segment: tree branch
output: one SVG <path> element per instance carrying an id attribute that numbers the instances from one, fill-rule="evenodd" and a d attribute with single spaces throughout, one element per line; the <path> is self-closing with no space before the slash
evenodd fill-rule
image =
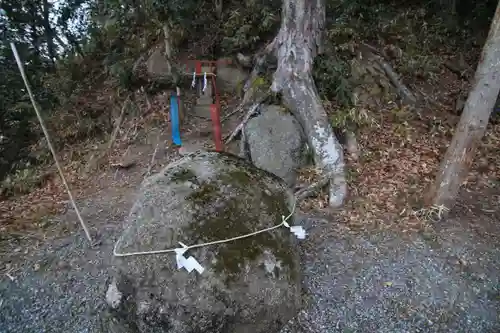
<path id="1" fill-rule="evenodd" d="M 233 132 L 225 139 L 225 143 L 226 145 L 230 143 L 242 130 L 245 125 L 254 114 L 258 113 L 259 106 L 260 106 L 262 102 L 265 98 L 262 98 L 264 99 L 258 101 L 254 104 L 252 105 L 240 124 L 239 124 Z M 240 105 L 237 109 L 243 109 L 244 105 Z"/>
<path id="2" fill-rule="evenodd" d="M 330 181 L 330 175 L 328 174 L 323 174 L 319 180 L 315 182 L 314 182 L 308 186 L 295 192 L 295 196 L 298 201 L 317 195 L 319 191 L 327 185 Z"/>

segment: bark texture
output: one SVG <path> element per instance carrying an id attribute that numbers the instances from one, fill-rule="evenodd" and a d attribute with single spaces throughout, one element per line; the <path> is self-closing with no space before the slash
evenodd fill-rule
<path id="1" fill-rule="evenodd" d="M 278 62 L 271 89 L 275 92 L 281 92 L 284 103 L 299 121 L 303 127 L 313 152 L 316 165 L 320 166 L 330 179 L 329 202 L 331 207 L 338 207 L 343 204 L 347 190 L 344 173 L 344 160 L 342 147 L 334 135 L 327 115 L 319 97 L 312 75 L 312 69 L 314 57 L 323 51 L 323 33 L 325 22 L 325 5 L 323 0 L 283 0 L 282 21 L 280 30 L 272 44 Z"/>
<path id="2" fill-rule="evenodd" d="M 500 90 L 500 4 L 499 4 L 492 22 L 489 34 L 483 49 L 481 57 L 475 74 L 474 83 L 467 99 L 462 115 L 451 143 L 442 162 L 436 181 L 431 190 L 430 197 L 435 205 L 442 205 L 448 208 L 452 207 L 458 194 L 461 185 L 466 178 L 474 157 L 476 148 L 485 132 L 488 121 Z"/>

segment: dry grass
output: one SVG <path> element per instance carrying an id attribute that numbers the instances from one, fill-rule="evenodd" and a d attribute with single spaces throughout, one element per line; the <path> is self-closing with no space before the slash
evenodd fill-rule
<path id="1" fill-rule="evenodd" d="M 395 103 L 388 103 L 382 108 L 376 111 L 371 111 L 370 117 L 375 119 L 376 126 L 362 126 L 357 134 L 362 157 L 357 161 L 347 160 L 347 176 L 350 192 L 346 208 L 334 214 L 341 216 L 346 224 L 354 228 L 398 228 L 402 231 L 420 230 L 430 223 L 441 220 L 445 207 L 423 207 L 423 201 L 428 187 L 433 182 L 442 157 L 450 141 L 459 117 L 450 113 L 449 94 L 453 93 L 448 90 L 447 93 L 437 94 L 434 103 L 444 106 L 440 109 L 427 109 L 416 111 L 398 107 Z M 466 182 L 484 183 L 492 179 L 499 179 L 500 154 L 498 154 L 500 145 L 500 124 L 491 124 L 481 144 L 476 160 Z M 302 210 L 321 210 L 327 207 L 327 195 L 324 191 L 320 197 L 302 202 Z M 310 172 L 302 175 L 304 181 L 310 181 L 316 178 L 314 173 Z"/>
<path id="2" fill-rule="evenodd" d="M 438 207 L 424 209 L 421 203 L 426 194 L 426 189 L 432 182 L 440 161 L 453 133 L 459 117 L 451 113 L 457 96 L 467 89 L 469 84 L 438 64 L 449 58 L 451 53 L 457 55 L 458 50 L 442 42 L 443 35 L 441 31 L 433 32 L 437 26 L 425 21 L 427 30 L 421 32 L 422 38 L 415 40 L 411 35 L 422 26 L 423 13 L 403 12 L 393 20 L 399 24 L 391 25 L 387 22 L 377 21 L 377 29 L 385 36 L 393 36 L 393 39 L 381 38 L 378 48 L 399 48 L 401 55 L 392 61 L 394 68 L 404 73 L 403 78 L 414 91 L 423 98 L 420 109 L 414 110 L 398 106 L 394 101 L 383 101 L 378 108 L 350 108 L 332 118 L 332 122 L 337 125 L 359 124 L 356 134 L 362 156 L 358 161 L 347 160 L 347 178 L 350 190 L 348 201 L 345 208 L 334 213 L 353 228 L 393 228 L 397 226 L 403 231 L 419 229 L 440 217 L 443 211 Z M 65 208 L 66 195 L 60 182 L 56 180 L 25 195 L 0 202 L 0 232 L 38 229 L 37 223 L 47 216 L 59 213 Z M 150 101 L 140 94 L 136 99 L 137 113 L 130 115 L 122 126 L 109 160 L 113 163 L 118 163 L 130 146 L 137 142 L 139 136 L 154 127 L 160 127 L 169 122 L 168 101 L 160 95 Z M 97 143 L 90 141 L 68 147 L 60 159 L 67 160 L 77 159 L 76 163 L 66 163 L 65 171 L 77 198 L 96 191 L 103 186 L 98 177 L 90 178 L 82 175 L 80 166 L 88 156 L 80 152 L 93 151 Z M 498 176 L 500 137 L 500 125 L 491 125 L 484 139 L 468 181 L 479 183 Z M 328 203 L 325 191 L 319 197 L 306 200 L 301 204 L 304 210 L 326 210 Z M 114 93 L 108 89 L 97 95 L 82 96 L 83 101 L 92 98 L 94 104 L 101 108 L 109 106 L 109 96 Z M 301 176 L 303 182 L 311 182 L 317 178 L 317 171 L 313 169 L 304 172 Z M 471 67 L 479 52 L 477 48 L 468 50 L 464 57 Z M 326 102 L 325 109 L 336 112 L 331 102 Z M 105 165 L 98 172 L 105 172 L 110 165 Z M 406 47 L 398 45 L 405 41 Z M 422 68 L 426 73 L 422 77 Z"/>
<path id="3" fill-rule="evenodd" d="M 328 35 L 333 45 L 355 45 L 366 41 L 386 55 L 394 69 L 400 74 L 402 79 L 419 98 L 421 102 L 416 110 L 399 106 L 395 101 L 381 100 L 379 106 L 367 109 L 363 105 L 349 111 L 333 101 L 325 101 L 325 107 L 330 113 L 334 125 L 356 124 L 358 128 L 356 132 L 361 155 L 358 161 L 347 160 L 346 173 L 350 192 L 345 208 L 332 214 L 332 218 L 341 217 L 351 228 L 397 228 L 404 232 L 424 229 L 442 217 L 444 207 L 424 207 L 423 202 L 429 185 L 433 182 L 441 160 L 452 137 L 459 119 L 454 110 L 457 97 L 466 95 L 471 84 L 445 67 L 443 63 L 447 61 L 462 63 L 473 72 L 480 52 L 480 41 L 484 38 L 479 31 L 468 31 L 454 32 L 436 16 L 429 16 L 425 9 L 411 8 L 400 10 L 379 4 L 376 20 L 356 26 L 335 23 Z M 490 124 L 466 183 L 483 184 L 499 177 L 500 124 Z M 327 194 L 325 190 L 318 198 L 306 200 L 301 205 L 304 210 L 325 210 L 328 206 Z M 302 175 L 304 182 L 316 179 L 313 173 Z M 340 22 L 364 21 L 356 17 Z M 341 18 L 350 12 L 340 13 Z M 376 9 L 364 8 L 369 12 Z M 363 116 L 357 120 L 356 115 Z"/>

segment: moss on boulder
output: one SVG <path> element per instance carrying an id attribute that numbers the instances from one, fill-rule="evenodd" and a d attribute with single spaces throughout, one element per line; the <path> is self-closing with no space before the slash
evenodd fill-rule
<path id="1" fill-rule="evenodd" d="M 152 332 L 151 327 L 159 327 L 154 332 L 184 333 L 197 332 L 278 332 L 282 324 L 295 315 L 300 305 L 300 276 L 296 241 L 285 227 L 226 243 L 190 249 L 185 255 L 195 257 L 206 270 L 201 274 L 177 269 L 174 254 L 137 256 L 119 258 L 115 261 L 113 288 L 120 290 L 123 299 L 114 305 L 112 311 L 128 327 L 138 327 L 137 332 Z M 293 197 L 282 180 L 270 173 L 255 167 L 234 155 L 212 152 L 197 152 L 186 156 L 145 181 L 127 222 L 127 226 L 117 248 L 118 252 L 148 251 L 178 247 L 179 241 L 187 245 L 192 245 L 236 237 L 280 224 L 283 216 L 290 213 Z"/>

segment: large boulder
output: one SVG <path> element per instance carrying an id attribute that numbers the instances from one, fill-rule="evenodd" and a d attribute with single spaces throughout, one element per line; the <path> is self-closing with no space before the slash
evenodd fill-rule
<path id="1" fill-rule="evenodd" d="M 230 63 L 228 59 L 219 59 L 217 66 L 217 75 L 216 80 L 217 88 L 221 91 L 233 93 L 240 93 L 242 90 L 245 82 L 249 76 L 249 72 L 247 71 L 241 66 L 233 61 Z"/>
<path id="2" fill-rule="evenodd" d="M 303 133 L 302 128 L 294 116 L 288 112 L 283 107 L 276 105 L 266 105 L 261 107 L 260 115 L 249 120 L 243 130 L 244 131 L 240 149 L 242 157 L 250 159 L 255 166 L 271 172 L 280 177 L 291 187 L 295 185 L 297 174 L 297 169 L 303 167 L 307 162 L 307 157 L 306 142 Z"/>
<path id="3" fill-rule="evenodd" d="M 107 314 L 106 324 L 111 332 L 227 333 L 279 333 L 280 327 L 297 314 L 301 302 L 300 271 L 295 239 L 287 228 L 281 227 L 271 231 L 230 242 L 191 249 L 184 256 L 193 256 L 205 269 L 200 275 L 196 270 L 189 273 L 183 268 L 177 270 L 175 253 L 116 257 L 111 281 L 106 297 L 110 310 Z M 128 219 L 126 227 L 116 247 L 116 253 L 140 252 L 179 247 L 178 241 L 191 245 L 231 238 L 281 224 L 282 216 L 290 213 L 293 198 L 286 186 L 278 177 L 254 167 L 242 159 L 231 154 L 201 151 L 184 156 L 144 182 Z"/>
<path id="4" fill-rule="evenodd" d="M 149 57 L 146 62 L 147 72 L 150 77 L 154 79 L 160 79 L 168 77 L 172 74 L 172 70 L 171 65 L 167 59 L 163 54 L 161 49 L 156 49 Z"/>

